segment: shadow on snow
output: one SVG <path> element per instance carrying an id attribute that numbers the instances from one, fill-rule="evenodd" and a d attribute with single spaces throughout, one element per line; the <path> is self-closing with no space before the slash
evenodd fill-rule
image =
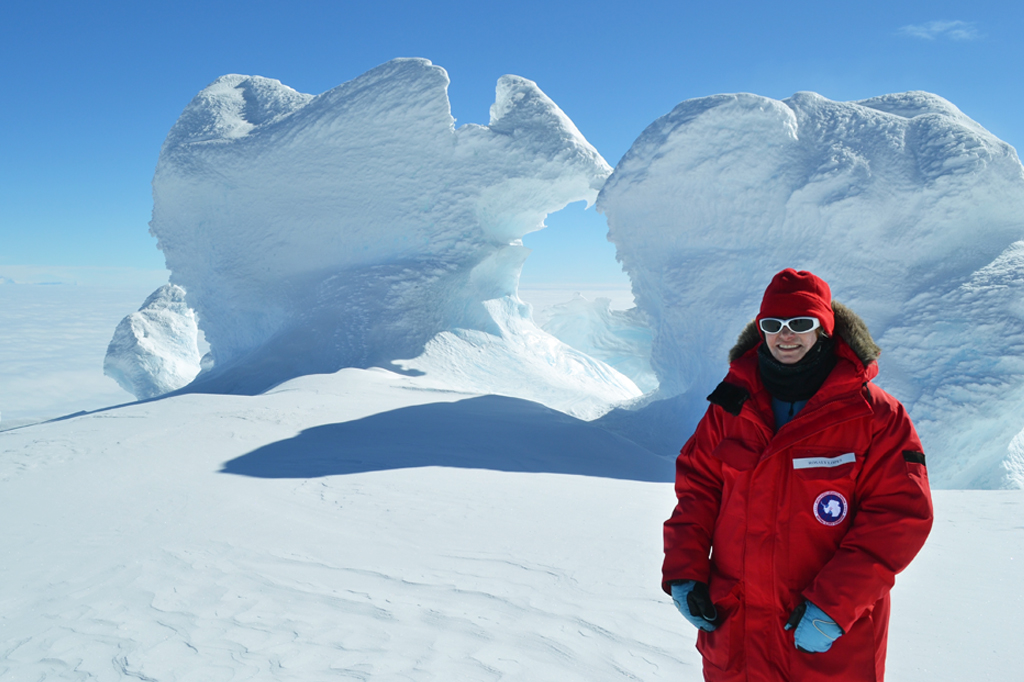
<path id="1" fill-rule="evenodd" d="M 621 436 L 530 401 L 500 396 L 483 396 L 450 403 L 436 403 L 402 408 L 347 422 L 324 425 L 305 430 L 294 438 L 271 443 L 225 463 L 220 472 L 263 478 L 304 478 L 429 466 L 488 469 L 512 472 L 572 474 L 663 483 L 674 479 L 674 460 L 659 456 Z"/>

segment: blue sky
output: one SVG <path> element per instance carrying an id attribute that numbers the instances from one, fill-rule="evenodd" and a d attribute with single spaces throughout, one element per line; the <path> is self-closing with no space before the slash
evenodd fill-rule
<path id="1" fill-rule="evenodd" d="M 460 123 L 486 123 L 496 80 L 507 72 L 533 79 L 570 117 L 613 166 L 647 125 L 685 99 L 739 90 L 782 99 L 802 89 L 840 101 L 916 89 L 938 93 L 1018 150 L 1024 142 L 1024 94 L 1019 79 L 1024 57 L 1024 4 L 1008 2 L 717 2 L 444 2 L 266 2 L 43 1 L 6 4 L 0 14 L 0 50 L 5 94 L 0 111 L 0 264 L 161 268 L 164 262 L 147 230 L 151 207 L 150 181 L 164 137 L 188 101 L 212 80 L 225 73 L 260 74 L 315 95 L 394 57 L 425 57 L 448 70 L 453 114 Z M 602 216 L 572 207 L 548 219 L 549 228 L 526 239 L 534 251 L 523 273 L 529 281 L 612 281 L 620 277 Z"/>

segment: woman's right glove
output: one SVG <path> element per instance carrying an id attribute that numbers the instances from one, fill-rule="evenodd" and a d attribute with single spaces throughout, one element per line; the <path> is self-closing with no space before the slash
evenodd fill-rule
<path id="1" fill-rule="evenodd" d="M 671 584 L 671 594 L 676 607 L 685 618 L 696 627 L 705 631 L 710 632 L 716 629 L 717 610 L 710 598 L 707 585 L 701 582 L 690 580 Z"/>

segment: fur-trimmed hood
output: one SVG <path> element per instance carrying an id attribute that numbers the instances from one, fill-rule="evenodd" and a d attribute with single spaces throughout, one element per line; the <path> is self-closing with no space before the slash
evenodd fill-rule
<path id="1" fill-rule="evenodd" d="M 845 342 L 866 367 L 877 360 L 881 353 L 881 349 L 874 341 L 865 323 L 858 315 L 841 303 L 832 300 L 831 306 L 835 317 L 835 324 L 834 335 Z M 734 362 L 750 350 L 756 347 L 762 340 L 756 325 L 756 320 L 752 320 L 746 326 L 740 335 L 735 346 L 729 351 L 729 363 Z"/>

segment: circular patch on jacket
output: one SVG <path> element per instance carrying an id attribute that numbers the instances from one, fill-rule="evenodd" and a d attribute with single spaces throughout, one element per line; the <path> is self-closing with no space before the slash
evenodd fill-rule
<path id="1" fill-rule="evenodd" d="M 818 496 L 814 504 L 814 513 L 817 520 L 821 523 L 828 526 L 834 526 L 839 524 L 846 518 L 848 510 L 848 504 L 846 498 L 840 493 L 836 491 L 827 491 Z"/>

